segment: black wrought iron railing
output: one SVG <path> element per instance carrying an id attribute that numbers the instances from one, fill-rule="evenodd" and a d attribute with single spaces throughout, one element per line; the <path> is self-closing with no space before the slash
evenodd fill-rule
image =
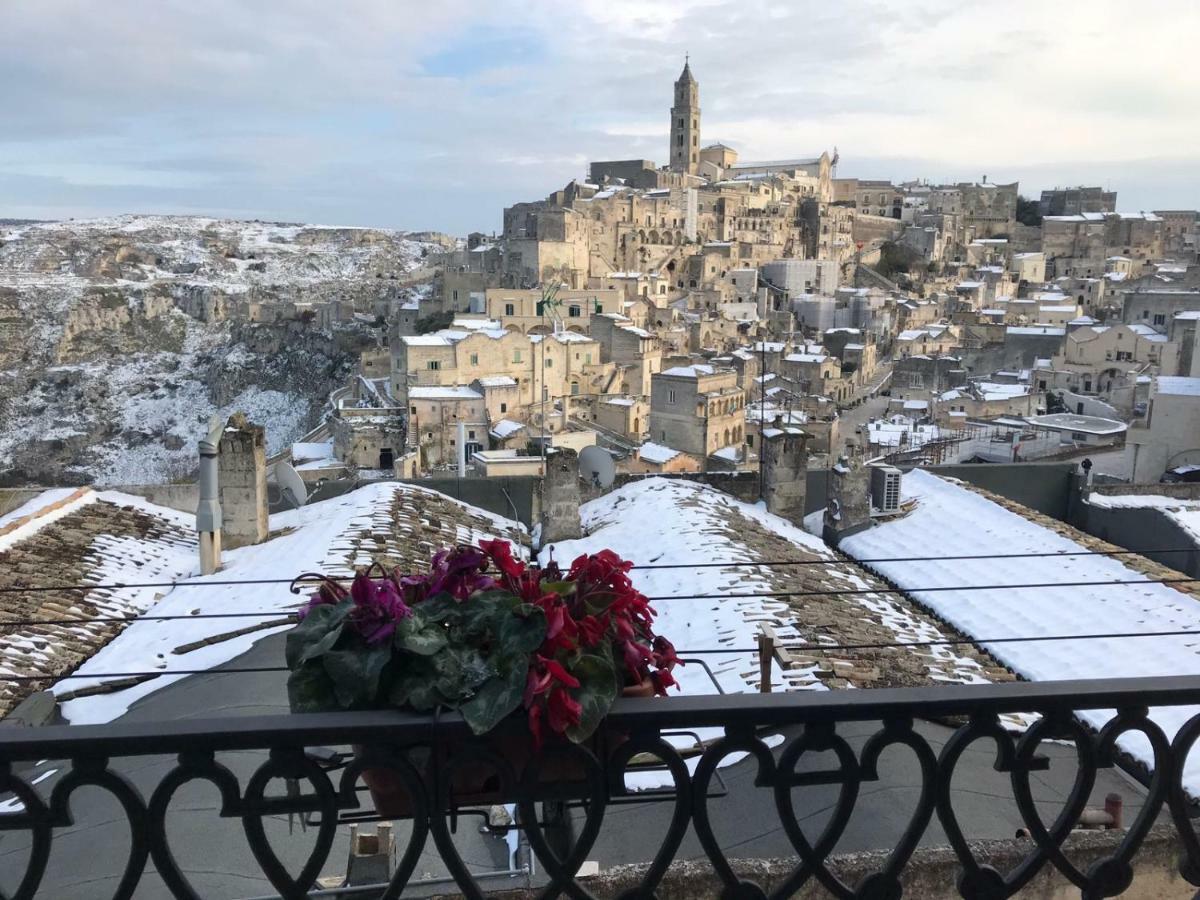
<path id="1" fill-rule="evenodd" d="M 0 872 L 12 898 L 57 895 L 42 881 L 57 841 L 70 834 L 81 787 L 108 793 L 120 815 L 108 830 L 129 836 L 107 897 L 155 896 L 198 897 L 177 857 L 171 818 L 182 813 L 177 795 L 192 780 L 207 781 L 220 799 L 211 805 L 214 826 L 229 819 L 264 877 L 285 898 L 307 897 L 330 866 L 335 836 L 346 824 L 384 815 L 406 823 L 390 883 L 378 894 L 391 899 L 414 887 L 431 853 L 468 898 L 485 892 L 456 843 L 455 828 L 470 807 L 515 803 L 514 827 L 524 831 L 546 896 L 590 897 L 588 880 L 576 876 L 612 814 L 622 803 L 666 803 L 663 828 L 644 832 L 647 864 L 627 897 L 652 897 L 687 837 L 711 866 L 718 895 L 743 898 L 767 896 L 760 886 L 740 879 L 714 824 L 713 807 L 737 787 L 723 782 L 721 762 L 739 752 L 758 766 L 752 785 L 768 790 L 795 858 L 794 870 L 771 886 L 770 896 L 789 897 L 815 879 L 837 897 L 899 898 L 904 870 L 935 819 L 958 860 L 958 891 L 970 898 L 1010 897 L 1049 866 L 1088 896 L 1113 896 L 1131 884 L 1135 856 L 1155 822 L 1173 822 L 1181 852 L 1180 871 L 1190 884 L 1200 884 L 1200 851 L 1184 781 L 1187 758 L 1200 733 L 1200 715 L 1190 718 L 1170 741 L 1153 719 L 1152 708 L 1200 705 L 1200 677 L 1143 679 L 619 700 L 597 739 L 584 746 L 547 746 L 540 755 L 531 754 L 520 721 L 475 740 L 457 716 L 428 717 L 390 711 L 35 728 L 0 728 L 0 790 L 8 799 L 0 809 Z M 909 754 L 920 777 L 910 820 L 885 861 L 855 884 L 845 884 L 829 863 L 859 798 L 879 776 L 880 756 L 894 750 Z M 994 753 L 995 769 L 1006 774 L 1029 837 L 1023 861 L 1004 874 L 980 862 L 958 819 L 955 774 L 977 740 Z M 1108 854 L 1080 870 L 1062 849 L 1102 770 L 1122 762 L 1121 741 L 1140 732 L 1151 757 L 1140 807 Z M 1034 774 L 1046 768 L 1045 750 L 1051 740 L 1073 744 L 1078 767 L 1068 797 L 1051 822 L 1040 817 Z M 819 836 L 806 835 L 802 827 L 804 788 L 836 786 L 838 796 Z M 307 848 L 301 857 L 277 847 L 284 817 L 305 827 Z M 626 787 L 626 774 L 655 766 L 660 786 L 645 795 Z M 929 718 L 952 722 L 950 736 L 937 751 L 916 723 Z M 65 759 L 56 780 L 32 784 L 30 762 Z M 553 808 L 575 806 L 575 834 L 556 832 Z M 1001 719 L 1019 712 L 1041 716 L 1022 734 L 1005 730 Z M 1086 727 L 1073 713 L 1085 710 L 1112 711 L 1099 731 Z M 673 735 L 717 728 L 716 737 L 691 748 Z M 851 728 L 871 732 L 857 752 L 844 734 Z M 149 757 L 169 760 L 146 784 Z M 810 753 L 837 763 L 812 767 Z M 783 743 L 768 747 L 767 735 L 783 734 Z"/>

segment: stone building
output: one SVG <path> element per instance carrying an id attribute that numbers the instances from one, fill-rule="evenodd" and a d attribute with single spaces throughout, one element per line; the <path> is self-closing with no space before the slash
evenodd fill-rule
<path id="1" fill-rule="evenodd" d="M 1135 421 L 1127 434 L 1127 441 L 1134 445 L 1133 479 L 1135 483 L 1156 483 L 1167 468 L 1200 464 L 1200 430 L 1196 427 L 1200 419 L 1200 378 L 1160 376 L 1154 380 L 1151 390 L 1147 414 L 1143 419 Z"/>
<path id="2" fill-rule="evenodd" d="M 539 331 L 553 331 L 557 325 L 569 330 L 588 333 L 593 316 L 600 313 L 622 313 L 625 298 L 620 291 L 613 289 L 560 290 L 555 295 L 553 304 L 543 308 L 543 292 L 539 289 L 492 288 L 485 291 L 483 312 L 502 327 L 528 333 Z"/>
<path id="3" fill-rule="evenodd" d="M 712 366 L 697 364 L 670 368 L 652 377 L 649 433 L 652 440 L 704 459 L 722 448 L 742 445 L 745 433 L 745 397 L 743 389 L 737 384 L 737 372 L 732 369 L 718 369 Z"/>
<path id="4" fill-rule="evenodd" d="M 1043 217 L 1050 216 L 1078 215 L 1084 213 L 1110 213 L 1115 211 L 1117 194 L 1115 191 L 1107 191 L 1098 186 L 1086 187 L 1080 186 L 1072 188 L 1057 188 L 1050 190 L 1043 190 L 1039 202 L 1039 212 Z"/>

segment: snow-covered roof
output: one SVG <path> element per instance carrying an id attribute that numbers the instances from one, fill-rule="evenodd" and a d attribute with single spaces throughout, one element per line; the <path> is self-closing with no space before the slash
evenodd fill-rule
<path id="1" fill-rule="evenodd" d="M 680 451 L 664 445 L 648 441 L 640 446 L 638 452 L 639 458 L 645 461 L 657 464 L 664 464 L 680 455 Z"/>
<path id="2" fill-rule="evenodd" d="M 1033 335 L 1056 336 L 1065 336 L 1065 329 L 1061 327 L 1043 326 L 1029 326 L 1025 327 L 1017 326 L 1009 326 L 1006 330 L 1006 334 L 1017 335 Z"/>
<path id="3" fill-rule="evenodd" d="M 714 370 L 712 366 L 700 364 L 692 364 L 694 365 L 673 367 L 658 373 L 665 376 L 695 378 L 713 374 Z"/>
<path id="4" fill-rule="evenodd" d="M 604 400 L 604 403 L 608 405 L 627 407 L 632 407 L 635 403 L 635 399 L 624 397 L 615 397 Z"/>
<path id="5" fill-rule="evenodd" d="M 1200 378 L 1194 377 L 1170 376 L 1158 376 L 1155 381 L 1155 392 L 1159 394 L 1196 396 L 1200 396 Z"/>
<path id="6" fill-rule="evenodd" d="M 504 375 L 495 375 L 491 376 L 484 376 L 476 379 L 477 383 L 484 387 L 510 387 L 518 385 L 516 379 L 510 376 Z"/>
<path id="7" fill-rule="evenodd" d="M 506 419 L 501 419 L 494 423 L 489 433 L 500 441 L 527 427 L 522 423 Z"/>
<path id="8" fill-rule="evenodd" d="M 764 548 L 773 548 L 780 558 L 824 561 L 821 566 L 793 566 L 774 570 L 739 568 L 735 577 L 719 565 L 689 570 L 685 590 L 680 589 L 679 570 L 634 569 L 629 575 L 637 589 L 650 596 L 692 593 L 713 596 L 702 604 L 682 600 L 657 604 L 656 632 L 669 637 L 681 651 L 691 648 L 730 648 L 730 653 L 705 656 L 722 691 L 758 692 L 757 669 L 740 649 L 753 646 L 762 621 L 772 619 L 781 642 L 794 643 L 809 636 L 792 624 L 803 620 L 836 623 L 821 638 L 835 641 L 844 636 L 838 622 L 853 622 L 852 629 L 873 631 L 879 640 L 934 640 L 941 627 L 912 604 L 887 597 L 885 585 L 838 557 L 818 539 L 756 505 L 741 502 L 707 485 L 652 476 L 627 484 L 580 507 L 586 538 L 555 543 L 555 558 L 570 559 L 581 553 L 610 549 L 636 565 L 669 560 L 675 563 L 742 563 L 763 558 Z M 984 682 L 980 666 L 944 646 L 933 650 L 937 657 L 920 656 L 917 671 L 934 680 L 944 671 L 951 682 Z M 831 598 L 804 597 L 804 613 L 778 596 L 747 600 L 725 595 L 788 590 L 815 592 L 831 583 L 864 593 Z M 776 690 L 826 690 L 812 667 L 798 666 L 776 679 Z M 688 665 L 675 671 L 685 696 L 713 693 L 717 690 L 702 667 Z M 710 729 L 701 738 L 719 734 L 721 729 Z"/>
<path id="9" fill-rule="evenodd" d="M 482 395 L 470 387 L 462 386 L 447 386 L 436 385 L 432 386 L 413 386 L 408 388 L 409 399 L 428 400 L 481 399 Z"/>
<path id="10" fill-rule="evenodd" d="M 793 353 L 785 356 L 784 359 L 786 362 L 799 363 L 821 363 L 829 360 L 832 358 L 824 354 L 808 353 Z"/>
<path id="11" fill-rule="evenodd" d="M 737 462 L 739 458 L 739 447 L 735 445 L 730 445 L 718 449 L 709 455 L 730 462 Z"/>
<path id="12" fill-rule="evenodd" d="M 73 724 L 106 722 L 126 711 L 134 701 L 183 677 L 172 670 L 210 669 L 240 655 L 265 636 L 279 633 L 280 627 L 229 637 L 230 632 L 256 623 L 276 620 L 293 610 L 306 599 L 291 593 L 287 580 L 304 571 L 320 571 L 336 577 L 350 575 L 354 567 L 369 564 L 384 544 L 391 562 L 414 570 L 428 566 L 429 546 L 412 539 L 416 533 L 436 547 L 494 537 L 518 538 L 525 531 L 519 524 L 416 485 L 382 481 L 334 498 L 271 516 L 272 539 L 225 554 L 223 571 L 211 576 L 194 576 L 199 557 L 193 531 L 171 553 L 183 553 L 186 563 L 181 573 L 153 578 L 145 567 L 107 574 L 112 580 L 179 581 L 192 586 L 215 582 L 204 588 L 171 588 L 153 607 L 153 613 L 180 617 L 163 621 L 137 620 L 81 668 L 79 674 L 160 670 L 162 676 L 115 693 L 72 700 L 62 705 L 63 715 Z M 107 679 L 77 678 L 54 685 L 56 694 Z M 263 612 L 262 618 L 206 618 L 203 614 Z M 239 579 L 284 578 L 281 584 L 238 584 Z M 193 517 L 167 510 L 190 530 Z M 154 564 L 162 567 L 173 558 L 165 550 Z M 124 498 L 122 502 L 153 508 L 138 498 Z M 151 590 L 147 607 L 164 588 Z M 198 644 L 185 652 L 170 652 L 176 648 Z"/>
<path id="13" fill-rule="evenodd" d="M 557 341 L 564 344 L 575 343 L 591 343 L 596 340 L 590 336 L 571 331 L 565 330 L 553 333 L 552 337 Z"/>
<path id="14" fill-rule="evenodd" d="M 938 560 L 868 564 L 945 620 L 977 638 L 1011 638 L 1105 632 L 1111 633 L 1200 630 L 1200 602 L 1171 585 L 1148 583 L 1146 574 L 1119 559 L 1101 556 L 1034 556 L 998 559 L 985 554 L 1077 553 L 1094 549 L 1061 523 L 1046 525 L 967 488 L 918 469 L 902 476 L 902 496 L 917 502 L 909 515 L 884 521 L 841 540 L 838 549 L 856 558 L 927 557 L 931 539 L 937 540 L 937 556 L 964 556 L 951 567 Z M 1200 647 L 1189 638 L 1115 638 L 1084 640 L 1067 637 L 1060 641 L 984 643 L 985 648 L 1020 675 L 1032 681 L 1097 678 L 1096 660 L 1103 660 L 1103 678 L 1200 674 Z M 1183 723 L 1200 711 L 1194 707 L 1153 707 L 1148 715 L 1163 729 L 1169 742 Z M 1120 748 L 1149 764 L 1148 745 L 1139 735 L 1119 738 Z M 1200 792 L 1200 759 L 1192 756 L 1184 766 L 1184 785 L 1193 795 Z M 1111 718 L 1111 709 L 1078 713 L 1097 729 Z M 973 585 L 997 585 L 984 591 L 962 588 Z M 1036 591 L 1011 586 L 1038 583 Z M 1138 581 L 1130 586 L 1105 582 Z M 1060 589 L 1041 585 L 1063 583 Z"/>
<path id="15" fill-rule="evenodd" d="M 1128 429 L 1125 423 L 1106 418 L 1068 413 L 1052 413 L 1054 414 L 1028 416 L 1027 421 L 1036 426 L 1048 428 L 1059 431 L 1077 431 L 1083 433 L 1103 436 L 1122 433 Z"/>

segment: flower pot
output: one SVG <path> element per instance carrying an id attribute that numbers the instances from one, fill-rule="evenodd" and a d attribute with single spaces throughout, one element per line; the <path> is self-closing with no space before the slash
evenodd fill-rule
<path id="1" fill-rule="evenodd" d="M 451 795 L 455 805 L 462 807 L 493 805 L 513 801 L 513 797 L 503 795 L 496 773 L 488 770 L 465 767 L 453 773 Z M 377 813 L 386 819 L 410 817 L 412 813 L 412 805 L 402 780 L 388 769 L 369 768 L 363 771 L 362 778 L 369 790 Z M 488 750 L 506 761 L 518 779 L 534 755 L 531 738 L 525 734 L 499 734 L 483 736 Z M 580 798 L 587 796 L 585 767 L 578 760 L 555 753 L 544 760 L 539 774 L 541 782 L 580 783 Z M 610 752 L 628 740 L 628 733 L 608 728 L 603 721 L 586 746 L 604 762 L 603 753 Z M 654 683 L 648 677 L 639 683 L 625 686 L 622 690 L 622 698 L 649 698 L 655 696 Z M 432 776 L 432 760 L 426 765 L 426 775 Z M 362 747 L 354 746 L 355 755 L 361 755 Z M 446 760 L 444 756 L 439 761 L 444 765 Z"/>

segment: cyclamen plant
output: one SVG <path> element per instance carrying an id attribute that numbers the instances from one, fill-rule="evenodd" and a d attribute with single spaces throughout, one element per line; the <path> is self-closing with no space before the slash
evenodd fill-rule
<path id="1" fill-rule="evenodd" d="M 336 581 L 324 579 L 287 638 L 290 707 L 298 712 L 397 706 L 423 711 L 443 706 L 459 710 L 475 734 L 485 733 L 523 706 L 536 747 L 541 745 L 547 730 L 579 743 L 591 735 L 625 685 L 650 681 L 658 695 L 677 683 L 671 673 L 678 661 L 672 642 L 653 632 L 654 610 L 627 577 L 632 564 L 608 550 L 576 558 L 565 575 L 554 561 L 540 569 L 515 559 L 508 541 L 496 540 L 438 551 L 427 574 L 388 573 L 378 563 L 357 574 L 348 590 Z"/>

